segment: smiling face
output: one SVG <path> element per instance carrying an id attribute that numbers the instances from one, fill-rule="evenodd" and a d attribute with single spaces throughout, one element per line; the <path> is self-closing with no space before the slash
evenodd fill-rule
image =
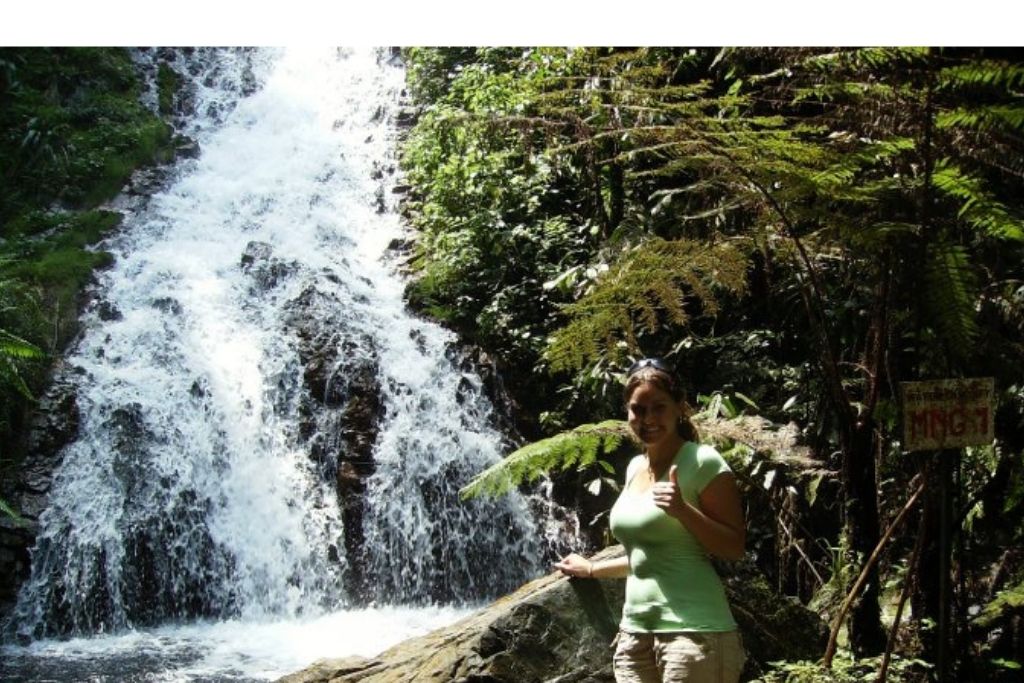
<path id="1" fill-rule="evenodd" d="M 638 384 L 629 396 L 627 402 L 628 423 L 635 434 L 649 450 L 660 445 L 677 444 L 681 439 L 677 426 L 680 418 L 684 416 L 684 404 L 680 401 L 676 401 L 669 393 L 647 380 Z"/>

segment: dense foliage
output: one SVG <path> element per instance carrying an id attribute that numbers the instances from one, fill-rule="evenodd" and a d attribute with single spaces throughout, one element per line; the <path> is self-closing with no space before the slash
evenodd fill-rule
<path id="1" fill-rule="evenodd" d="M 496 493 L 549 472 L 589 471 L 575 480 L 585 497 L 606 490 L 612 451 L 623 445 L 620 390 L 623 369 L 638 355 L 665 355 L 676 364 L 706 413 L 727 417 L 754 412 L 777 422 L 795 421 L 813 457 L 798 476 L 769 465 L 739 446 L 731 452 L 750 504 L 751 545 L 775 585 L 832 617 L 867 557 L 919 482 L 926 482 L 924 501 L 894 535 L 848 623 L 852 658 L 839 657 L 829 671 L 809 662 L 781 663 L 771 680 L 860 680 L 876 671 L 898 608 L 908 598 L 910 619 L 897 635 L 891 677 L 925 677 L 937 664 L 939 483 L 945 474 L 934 454 L 905 454 L 901 447 L 898 382 L 923 378 L 992 376 L 997 384 L 996 443 L 944 456 L 955 461 L 953 606 L 955 673 L 960 680 L 1014 680 L 1024 659 L 1024 380 L 1024 55 L 1013 49 L 410 48 L 404 51 L 418 120 L 404 144 L 402 163 L 411 192 L 403 210 L 417 231 L 409 300 L 497 358 L 528 445 L 477 479 L 477 492 Z M 3 49 L 0 58 L 0 456 L 6 465 L 52 359 L 74 332 L 80 290 L 110 257 L 94 248 L 118 217 L 99 208 L 138 166 L 169 158 L 173 144 L 168 124 L 139 104 L 139 83 L 127 52 L 117 49 Z M 158 111 L 168 114 L 180 78 L 164 64 L 158 72 Z"/>
<path id="2" fill-rule="evenodd" d="M 908 48 L 860 49 L 414 49 L 406 50 L 410 88 L 422 112 L 404 148 L 403 166 L 413 190 L 405 211 L 419 233 L 409 300 L 503 360 L 527 439 L 551 438 L 570 427 L 618 416 L 621 372 L 638 355 L 663 355 L 675 361 L 696 394 L 744 398 L 743 406 L 776 421 L 796 420 L 837 495 L 780 489 L 799 518 L 788 536 L 775 527 L 776 545 L 800 546 L 801 560 L 787 565 L 760 558 L 778 584 L 830 611 L 843 596 L 826 577 L 853 577 L 907 498 L 915 475 L 928 484 L 916 521 L 900 528 L 848 621 L 849 644 L 862 657 L 884 649 L 901 577 L 911 577 L 913 628 L 899 640 L 906 656 L 936 661 L 934 626 L 939 615 L 937 520 L 942 469 L 932 455 L 901 452 L 898 382 L 925 378 L 993 376 L 998 396 L 995 445 L 964 450 L 956 464 L 955 653 L 960 677 L 997 679 L 1024 658 L 1011 595 L 1024 579 L 1024 466 L 1024 272 L 1024 55 L 1015 50 Z M 559 442 L 512 455 L 509 468 L 520 481 L 536 475 L 523 462 L 547 469 L 601 458 Z M 764 487 L 789 486 L 781 476 Z"/>
<path id="3" fill-rule="evenodd" d="M 49 367 L 44 358 L 54 358 L 75 333 L 81 292 L 96 269 L 109 265 L 110 255 L 92 247 L 120 221 L 120 215 L 97 207 L 117 194 L 137 167 L 171 159 L 174 151 L 170 125 L 140 103 L 141 84 L 127 50 L 110 48 L 4 48 L 0 50 L 0 299 L 0 466 L 10 465 L 25 427 L 25 419 L 34 397 L 43 388 Z M 162 89 L 171 95 L 173 82 Z"/>

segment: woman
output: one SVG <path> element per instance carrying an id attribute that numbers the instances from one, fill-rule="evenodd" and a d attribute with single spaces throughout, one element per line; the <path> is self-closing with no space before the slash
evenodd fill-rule
<path id="1" fill-rule="evenodd" d="M 721 581 L 709 561 L 708 554 L 735 561 L 744 553 L 745 526 L 740 497 L 731 470 L 714 447 L 699 444 L 683 392 L 670 369 L 661 359 L 642 359 L 629 369 L 624 393 L 630 427 L 645 449 L 629 463 L 623 489 L 610 514 L 611 531 L 627 549 L 624 557 L 596 562 L 572 553 L 554 565 L 566 575 L 599 578 L 627 577 L 626 595 L 613 664 L 617 683 L 667 683 L 671 682 L 736 683 L 746 659 Z"/>

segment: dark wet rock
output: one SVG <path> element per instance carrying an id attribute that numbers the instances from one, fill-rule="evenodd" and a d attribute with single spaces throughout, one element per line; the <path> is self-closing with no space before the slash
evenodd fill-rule
<path id="1" fill-rule="evenodd" d="M 308 440 L 310 456 L 336 485 L 345 533 L 342 544 L 346 558 L 346 585 L 358 602 L 364 577 L 363 558 L 363 517 L 365 508 L 366 480 L 374 471 L 373 451 L 384 415 L 377 357 L 372 340 L 354 331 L 340 312 L 338 297 L 311 284 L 291 304 L 285 323 L 295 331 L 306 397 L 300 404 L 299 434 Z"/>
<path id="2" fill-rule="evenodd" d="M 497 364 L 493 358 L 481 348 L 473 345 L 464 345 L 459 347 L 453 346 L 446 351 L 447 356 L 457 370 L 463 373 L 464 382 L 460 382 L 460 391 L 456 399 L 461 403 L 473 400 L 473 395 L 481 393 L 486 397 L 494 408 L 493 418 L 502 433 L 515 437 L 518 433 L 512 420 L 518 408 L 505 386 Z M 475 378 L 479 378 L 478 385 Z"/>
<path id="3" fill-rule="evenodd" d="M 64 447 L 77 438 L 80 420 L 75 382 L 80 370 L 63 362 L 57 365 L 52 383 L 39 399 L 30 423 L 26 440 L 27 454 L 11 480 L 5 480 L 0 487 L 0 495 L 19 513 L 19 520 L 0 515 L 0 614 L 6 613 L 13 605 L 20 585 L 30 574 L 30 549 L 35 543 L 39 518 L 46 506 L 48 493 L 51 489 L 54 472 L 59 465 Z"/>
<path id="4" fill-rule="evenodd" d="M 177 300 L 171 297 L 160 297 L 151 302 L 152 307 L 163 312 L 177 316 L 181 315 L 183 311 L 181 303 Z"/>
<path id="5" fill-rule="evenodd" d="M 395 254 L 404 255 L 410 254 L 414 245 L 414 241 L 409 238 L 395 238 L 390 241 L 387 247 L 387 251 Z"/>
<path id="6" fill-rule="evenodd" d="M 140 168 L 133 172 L 124 190 L 130 195 L 148 197 L 165 188 L 170 178 L 170 168 L 162 166 Z"/>
<path id="7" fill-rule="evenodd" d="M 0 614 L 7 613 L 15 603 L 20 585 L 31 573 L 31 557 L 29 549 L 34 545 L 36 531 L 33 524 L 4 516 L 0 518 Z"/>
<path id="8" fill-rule="evenodd" d="M 191 386 L 189 392 L 192 397 L 196 399 L 203 399 L 209 396 L 209 387 L 204 379 L 196 379 Z"/>
<path id="9" fill-rule="evenodd" d="M 107 322 L 118 321 L 123 319 L 123 314 L 114 305 L 106 301 L 102 301 L 97 307 L 97 314 L 102 321 Z"/>
<path id="10" fill-rule="evenodd" d="M 54 374 L 54 380 L 39 400 L 28 431 L 27 448 L 28 453 L 21 471 L 21 480 L 29 490 L 40 492 L 48 490 L 53 468 L 59 463 L 57 457 L 61 449 L 77 437 L 80 417 L 77 402 L 77 369 L 61 364 Z"/>
<path id="11" fill-rule="evenodd" d="M 280 281 L 295 274 L 299 269 L 299 264 L 295 262 L 287 262 L 273 256 L 273 247 L 268 243 L 256 241 L 251 241 L 247 245 L 240 259 L 240 265 L 243 271 L 249 274 L 259 291 L 267 291 L 274 288 Z"/>
<path id="12" fill-rule="evenodd" d="M 184 136 L 178 136 L 175 141 L 175 153 L 179 158 L 195 159 L 199 157 L 201 153 L 201 149 L 198 141 Z"/>
<path id="13" fill-rule="evenodd" d="M 417 122 L 419 115 L 418 111 L 414 108 L 410 107 L 402 107 L 397 113 L 395 117 L 395 126 L 408 128 L 413 126 Z"/>
<path id="14" fill-rule="evenodd" d="M 247 64 L 243 72 L 241 80 L 241 91 L 242 95 L 247 97 L 253 95 L 259 88 L 259 83 L 251 66 Z"/>
<path id="15" fill-rule="evenodd" d="M 248 269 L 258 262 L 269 261 L 273 253 L 273 247 L 269 243 L 256 241 L 250 241 L 246 246 L 241 257 L 240 262 L 243 269 Z"/>
<path id="16" fill-rule="evenodd" d="M 273 253 L 273 247 L 269 243 L 256 241 L 250 241 L 246 246 L 240 260 L 240 264 L 244 271 L 253 267 L 256 263 L 261 262 L 269 261 Z"/>

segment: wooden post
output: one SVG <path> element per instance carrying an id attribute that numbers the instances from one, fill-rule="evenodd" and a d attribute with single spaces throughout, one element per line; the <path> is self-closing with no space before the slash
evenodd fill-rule
<path id="1" fill-rule="evenodd" d="M 950 537 L 951 515 L 950 509 L 952 465 L 952 454 L 947 451 L 939 451 L 940 465 L 940 528 L 939 532 L 940 546 L 940 578 L 939 591 L 940 595 L 937 658 L 937 667 L 938 683 L 946 683 L 951 680 L 949 676 L 949 653 L 950 641 L 949 637 L 950 615 L 950 554 L 951 548 Z"/>

